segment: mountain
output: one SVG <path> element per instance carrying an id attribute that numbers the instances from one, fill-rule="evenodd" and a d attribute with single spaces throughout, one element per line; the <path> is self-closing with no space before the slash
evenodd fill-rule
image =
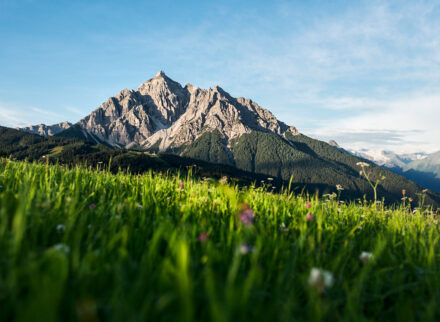
<path id="1" fill-rule="evenodd" d="M 422 152 L 416 153 L 398 154 L 392 151 L 382 150 L 366 149 L 362 149 L 358 150 L 348 149 L 347 151 L 355 155 L 363 158 L 367 160 L 371 161 L 380 166 L 390 169 L 401 169 L 411 162 L 417 160 L 421 160 L 427 157 L 427 154 Z"/>
<path id="2" fill-rule="evenodd" d="M 436 178 L 440 179 L 440 151 L 437 152 L 429 155 L 425 158 L 418 160 L 416 160 L 406 165 L 403 170 L 406 171 L 413 169 L 414 170 L 425 172 L 429 172 L 433 173 Z"/>
<path id="3" fill-rule="evenodd" d="M 304 187 L 319 187 L 321 192 L 334 192 L 336 184 L 344 186 L 343 197 L 362 198 L 365 194 L 371 199 L 372 192 L 367 181 L 359 173 L 360 169 L 357 163 L 363 160 L 321 141 L 312 139 L 302 134 L 293 126 L 289 126 L 279 120 L 270 112 L 249 99 L 243 98 L 234 98 L 218 86 L 208 89 L 202 89 L 190 84 L 183 86 L 166 76 L 164 72 L 160 72 L 151 79 L 142 84 L 135 90 L 125 89 L 107 100 L 89 115 L 56 136 L 84 140 L 94 144 L 103 144 L 116 149 L 120 148 L 157 153 L 170 153 L 183 157 L 231 167 L 255 175 L 265 175 L 287 182 L 292 178 L 293 182 Z M 386 175 L 386 179 L 378 188 L 379 195 L 383 196 L 389 201 L 400 201 L 403 189 L 416 200 L 422 188 L 402 177 L 370 163 L 369 172 L 374 180 Z"/>
<path id="4" fill-rule="evenodd" d="M 366 149 L 355 150 L 353 149 L 345 149 L 341 147 L 333 140 L 328 143 L 341 151 L 347 152 L 364 159 L 372 162 L 412 181 L 427 189 L 440 193 L 440 151 L 433 154 L 428 154 L 423 152 L 415 153 L 398 154 L 391 151 Z"/>
<path id="5" fill-rule="evenodd" d="M 115 96 L 110 98 L 88 116 L 77 123 L 80 127 L 98 139 L 111 145 L 121 147 L 140 147 L 146 149 L 155 149 L 161 151 L 173 151 L 191 143 L 203 134 L 211 131 L 218 130 L 228 153 L 230 141 L 254 130 L 268 132 L 283 136 L 288 132 L 296 135 L 299 131 L 277 120 L 269 111 L 262 108 L 255 103 L 248 99 L 232 97 L 218 86 L 208 90 L 202 89 L 189 84 L 184 87 L 169 78 L 161 71 L 153 78 L 145 82 L 136 90 L 123 90 Z"/>
<path id="6" fill-rule="evenodd" d="M 402 175 L 427 188 L 440 193 L 440 151 L 429 155 L 425 158 L 418 160 L 413 161 L 404 166 L 402 170 Z"/>
<path id="7" fill-rule="evenodd" d="M 17 128 L 18 130 L 34 134 L 37 134 L 41 136 L 52 136 L 57 134 L 71 127 L 72 125 L 71 123 L 67 122 L 63 122 L 58 124 L 50 125 L 40 124 L 27 127 Z"/>

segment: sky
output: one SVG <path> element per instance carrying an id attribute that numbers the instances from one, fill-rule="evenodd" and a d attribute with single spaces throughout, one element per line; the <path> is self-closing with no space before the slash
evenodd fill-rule
<path id="1" fill-rule="evenodd" d="M 304 134 L 326 141 L 333 139 L 346 148 L 384 149 L 402 153 L 440 151 L 440 1 L 211 1 L 64 1 L 0 0 L 0 125 L 13 127 L 42 123 L 51 124 L 63 121 L 76 122 L 94 110 L 109 97 L 125 88 L 134 89 L 163 69 L 170 78 L 184 84 L 189 83 L 204 88 L 220 86 L 233 96 L 249 98 L 273 112 L 278 119 L 295 126 Z"/>

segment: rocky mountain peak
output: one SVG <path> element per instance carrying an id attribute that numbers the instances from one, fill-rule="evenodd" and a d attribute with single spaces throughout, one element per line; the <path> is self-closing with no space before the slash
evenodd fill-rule
<path id="1" fill-rule="evenodd" d="M 155 78 L 157 78 L 162 77 L 162 78 L 166 77 L 166 75 L 164 71 L 160 70 L 155 76 Z"/>
<path id="2" fill-rule="evenodd" d="M 232 139 L 254 130 L 269 132 L 282 136 L 288 131 L 295 135 L 299 131 L 277 120 L 275 116 L 267 110 L 263 109 L 250 99 L 236 98 L 232 97 L 218 85 L 211 89 L 207 90 L 188 84 L 184 87 L 167 76 L 163 71 L 159 71 L 154 77 L 141 84 L 137 90 L 123 90 L 114 97 L 110 98 L 91 114 L 79 122 L 80 126 L 103 141 L 120 146 L 139 146 L 147 149 L 158 145 L 160 150 L 165 150 L 190 143 L 206 132 L 218 130 L 226 144 Z"/>

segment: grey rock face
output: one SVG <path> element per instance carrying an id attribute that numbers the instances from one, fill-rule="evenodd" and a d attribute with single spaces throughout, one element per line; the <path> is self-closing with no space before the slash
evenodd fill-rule
<path id="1" fill-rule="evenodd" d="M 49 125 L 42 124 L 30 126 L 29 127 L 17 128 L 19 130 L 26 132 L 43 136 L 52 136 L 57 134 L 71 127 L 72 125 L 71 123 L 67 122 L 64 122 L 56 124 L 47 126 Z"/>
<path id="2" fill-rule="evenodd" d="M 159 144 L 159 150 L 163 151 L 192 142 L 206 131 L 219 130 L 226 142 L 252 130 L 266 131 L 282 136 L 289 131 L 295 135 L 299 134 L 295 127 L 289 126 L 277 120 L 274 115 L 251 100 L 243 98 L 234 98 L 218 86 L 208 90 L 199 88 L 189 84 L 184 87 L 169 78 L 161 71 L 153 78 L 140 85 L 137 90 L 123 90 L 114 97 L 110 98 L 97 109 L 78 123 L 81 127 L 105 141 L 115 146 L 128 147 L 138 146 L 144 148 Z"/>

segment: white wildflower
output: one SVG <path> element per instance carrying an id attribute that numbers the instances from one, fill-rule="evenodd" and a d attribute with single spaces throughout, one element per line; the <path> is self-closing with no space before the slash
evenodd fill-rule
<path id="1" fill-rule="evenodd" d="M 62 243 L 60 243 L 53 246 L 53 248 L 57 251 L 59 251 L 67 254 L 68 253 L 70 252 L 70 248 L 66 245 Z"/>
<path id="2" fill-rule="evenodd" d="M 337 190 L 340 191 L 344 190 L 345 189 L 341 186 L 343 185 L 337 184 L 336 187 Z"/>
<path id="3" fill-rule="evenodd" d="M 364 265 L 368 263 L 369 261 L 374 259 L 374 255 L 372 253 L 364 251 L 362 251 L 359 258 L 360 260 Z"/>
<path id="4" fill-rule="evenodd" d="M 330 272 L 322 269 L 316 268 L 312 268 L 309 277 L 308 282 L 311 287 L 315 288 L 318 292 L 322 293 L 327 288 L 329 288 L 333 286 L 334 282 L 333 274 Z"/>
<path id="5" fill-rule="evenodd" d="M 250 245 L 242 244 L 239 247 L 239 252 L 244 255 L 250 253 L 252 253 L 254 249 L 254 247 Z"/>
<path id="6" fill-rule="evenodd" d="M 60 224 L 58 225 L 57 225 L 56 229 L 58 233 L 61 233 L 65 232 L 66 227 L 64 226 L 66 225 Z"/>
<path id="7" fill-rule="evenodd" d="M 369 167 L 369 164 L 365 162 L 357 162 L 356 165 L 362 167 Z"/>

